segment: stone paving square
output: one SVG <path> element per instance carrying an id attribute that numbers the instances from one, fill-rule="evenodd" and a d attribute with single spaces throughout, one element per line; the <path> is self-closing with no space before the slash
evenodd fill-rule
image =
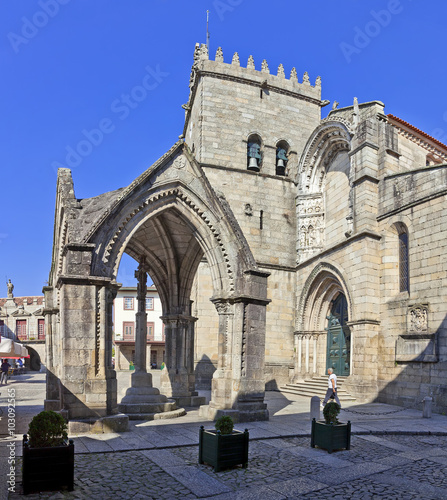
<path id="1" fill-rule="evenodd" d="M 342 450 L 329 454 L 324 450 L 310 447 L 309 399 L 293 396 L 287 399 L 277 393 L 267 393 L 271 414 L 269 422 L 253 422 L 236 426 L 250 429 L 249 465 L 247 469 L 236 467 L 215 473 L 213 467 L 198 463 L 198 431 L 203 422 L 196 410 L 191 410 L 183 417 L 167 422 L 132 422 L 130 433 L 88 434 L 75 437 L 75 490 L 71 492 L 46 492 L 26 496 L 30 500 L 44 499 L 91 500 L 149 499 L 166 500 L 208 498 L 219 500 L 346 499 L 389 499 L 420 500 L 445 499 L 447 488 L 447 416 L 433 414 L 432 419 L 423 419 L 420 413 L 410 419 L 403 417 L 404 411 L 384 416 L 379 413 L 389 409 L 386 405 L 368 405 L 367 412 L 376 411 L 377 417 L 360 415 L 361 405 L 352 406 L 358 412 L 349 416 L 365 431 L 372 434 L 352 436 L 351 450 Z M 0 420 L 0 474 L 5 478 L 8 456 L 7 443 L 16 442 L 16 455 L 21 456 L 21 437 L 33 415 L 41 411 L 44 392 L 43 376 L 38 374 L 33 384 L 16 381 L 24 400 L 17 404 L 16 438 L 6 436 L 4 419 Z M 0 482 L 0 499 L 21 500 L 21 457 L 16 462 L 16 492 L 8 494 L 4 483 Z M 399 434 L 390 434 L 389 428 L 400 427 Z M 206 427 L 212 427 L 212 422 L 205 422 Z"/>

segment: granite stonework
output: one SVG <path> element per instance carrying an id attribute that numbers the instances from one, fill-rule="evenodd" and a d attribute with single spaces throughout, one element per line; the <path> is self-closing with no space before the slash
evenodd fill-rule
<path id="1" fill-rule="evenodd" d="M 71 418 L 99 418 L 117 413 L 116 378 L 112 365 L 112 303 L 119 285 L 116 281 L 121 255 L 126 251 L 153 280 L 162 300 L 166 339 L 166 357 L 159 390 L 167 398 L 184 403 L 197 402 L 197 389 L 211 389 L 211 400 L 201 413 L 211 418 L 227 413 L 242 421 L 268 419 L 263 391 L 324 374 L 329 366 L 345 377 L 344 388 L 360 401 L 380 401 L 410 405 L 432 394 L 434 411 L 447 410 L 447 384 L 444 377 L 447 355 L 446 306 L 447 263 L 444 258 L 446 242 L 447 146 L 393 115 L 385 114 L 383 102 L 375 101 L 339 108 L 335 103 L 326 118 L 321 119 L 321 108 L 329 103 L 321 99 L 321 78 L 311 82 L 306 72 L 299 82 L 295 68 L 287 79 L 282 64 L 274 76 L 264 61 L 259 71 L 251 57 L 244 68 L 237 55 L 227 64 L 220 49 L 212 62 L 205 45 L 196 45 L 183 133 L 179 141 L 129 186 L 88 199 L 76 198 L 70 170 L 60 169 L 58 175 L 54 247 L 49 286 L 45 288 L 48 374 L 47 404 L 67 410 Z"/>

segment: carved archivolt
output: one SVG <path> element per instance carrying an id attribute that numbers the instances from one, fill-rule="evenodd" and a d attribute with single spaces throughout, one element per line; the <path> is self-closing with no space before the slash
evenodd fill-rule
<path id="1" fill-rule="evenodd" d="M 313 270 L 307 279 L 303 288 L 298 305 L 297 314 L 296 331 L 321 331 L 325 326 L 327 313 L 329 309 L 331 301 L 334 300 L 339 293 L 343 293 L 347 299 L 349 315 L 352 317 L 352 308 L 351 295 L 349 292 L 347 284 L 340 271 L 334 265 L 327 263 L 319 263 Z"/>
<path id="2" fill-rule="evenodd" d="M 321 123 L 319 127 L 314 131 L 305 148 L 299 164 L 297 181 L 299 186 L 299 190 L 303 193 L 315 193 L 321 191 L 327 167 L 337 154 L 342 151 L 349 151 L 352 132 L 350 124 L 345 120 L 338 118 L 325 118 Z"/>
<path id="3" fill-rule="evenodd" d="M 231 292 L 235 290 L 234 278 L 234 274 L 227 251 L 223 242 L 222 237 L 219 231 L 212 223 L 207 216 L 186 194 L 182 192 L 180 188 L 174 188 L 163 192 L 155 194 L 133 209 L 121 223 L 108 243 L 104 253 L 103 262 L 108 265 L 112 254 L 114 254 L 115 246 L 131 220 L 138 214 L 152 204 L 160 200 L 174 197 L 181 201 L 197 214 L 208 227 L 210 231 L 213 235 L 222 254 L 226 269 L 229 281 L 229 291 Z"/>

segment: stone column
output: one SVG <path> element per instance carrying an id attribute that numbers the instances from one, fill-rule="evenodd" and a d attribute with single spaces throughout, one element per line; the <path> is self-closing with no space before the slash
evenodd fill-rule
<path id="1" fill-rule="evenodd" d="M 115 368 L 116 370 L 120 370 L 121 368 L 121 351 L 120 346 L 119 344 L 115 344 Z"/>
<path id="2" fill-rule="evenodd" d="M 135 370 L 132 376 L 132 384 L 139 384 L 138 380 L 143 381 L 146 383 L 150 380 L 150 385 L 152 381 L 151 374 L 147 374 L 147 354 L 146 350 L 147 342 L 147 321 L 146 304 L 147 282 L 147 274 L 143 268 L 145 263 L 143 258 L 135 274 L 138 281 L 137 290 L 137 310 L 136 317 L 135 340 Z"/>
<path id="3" fill-rule="evenodd" d="M 165 327 L 166 356 L 165 365 L 161 377 L 161 391 L 168 397 L 175 400 L 178 405 L 183 406 L 197 406 L 205 403 L 205 398 L 199 397 L 195 389 L 194 358 L 194 326 L 197 318 L 184 314 L 175 314 L 173 315 L 166 315 L 162 317 Z"/>
<path id="4" fill-rule="evenodd" d="M 318 335 L 314 334 L 313 336 L 312 334 L 313 342 L 313 376 L 315 376 L 317 372 L 317 345 Z"/>
<path id="5" fill-rule="evenodd" d="M 308 375 L 309 373 L 309 358 L 310 354 L 309 351 L 310 335 L 306 335 L 305 337 L 306 341 L 305 348 L 305 374 Z"/>
<path id="6" fill-rule="evenodd" d="M 131 387 L 127 389 L 126 394 L 122 400 L 118 407 L 121 412 L 128 414 L 130 419 L 138 419 L 143 420 L 152 419 L 154 413 L 170 412 L 176 409 L 176 403 L 167 399 L 165 395 L 160 394 L 160 391 L 152 386 L 152 375 L 147 372 L 146 364 L 147 326 L 146 301 L 145 303 L 147 288 L 147 275 L 144 269 L 145 262 L 143 257 L 135 274 L 138 280 L 137 293 L 138 310 L 136 314 L 135 364 L 135 370 L 131 376 Z"/>
<path id="7" fill-rule="evenodd" d="M 213 301 L 219 316 L 218 343 L 218 355 L 217 370 L 214 372 L 212 380 L 212 388 L 210 408 L 217 412 L 220 409 L 231 409 L 233 404 L 233 388 L 232 365 L 232 350 L 233 328 L 235 309 L 235 305 L 223 300 Z"/>
<path id="8" fill-rule="evenodd" d="M 265 390 L 265 324 L 266 306 L 269 301 L 266 297 L 267 293 L 267 274 L 256 269 L 244 272 L 245 287 L 244 294 L 238 297 L 212 299 L 219 314 L 219 322 L 218 341 L 219 351 L 218 368 L 213 375 L 211 400 L 209 405 L 201 408 L 200 414 L 205 417 L 215 419 L 222 415 L 229 415 L 237 422 L 268 420 L 268 413 L 267 406 L 264 402 Z"/>
<path id="9" fill-rule="evenodd" d="M 302 335 L 298 335 L 298 372 L 301 377 L 302 367 L 302 345 L 303 337 Z"/>

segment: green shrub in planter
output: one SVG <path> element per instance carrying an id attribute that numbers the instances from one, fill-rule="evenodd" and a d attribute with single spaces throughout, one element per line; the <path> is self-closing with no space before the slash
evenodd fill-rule
<path id="1" fill-rule="evenodd" d="M 223 415 L 216 420 L 215 427 L 216 430 L 221 432 L 221 434 L 230 434 L 233 432 L 234 424 L 232 418 L 228 416 Z"/>
<path id="2" fill-rule="evenodd" d="M 324 421 L 320 421 L 312 420 L 311 439 L 311 448 L 317 446 L 328 451 L 330 453 L 335 450 L 340 449 L 350 449 L 351 424 L 350 420 L 346 423 L 340 423 L 337 418 L 340 411 L 340 406 L 334 402 L 330 402 L 325 405 L 323 411 Z"/>
<path id="3" fill-rule="evenodd" d="M 27 435 L 23 435 L 23 465 L 22 476 L 23 491 L 25 495 L 31 492 L 42 491 L 51 491 L 64 489 L 73 490 L 74 486 L 74 445 L 72 439 L 67 443 L 67 426 L 62 416 L 52 411 L 43 411 L 33 418 L 29 426 L 29 441 Z"/>
<path id="4" fill-rule="evenodd" d="M 340 407 L 337 403 L 333 402 L 329 402 L 324 406 L 323 410 L 323 414 L 326 424 L 337 424 L 339 423 L 337 417 L 340 412 Z"/>
<path id="5" fill-rule="evenodd" d="M 200 427 L 199 436 L 199 464 L 207 463 L 214 467 L 215 472 L 219 472 L 223 468 L 241 465 L 245 468 L 248 466 L 248 456 L 249 434 L 247 429 L 243 432 L 237 430 L 233 430 L 233 422 L 230 416 L 223 416 L 218 418 L 215 424 L 216 430 L 205 430 L 203 426 Z"/>
<path id="6" fill-rule="evenodd" d="M 29 446 L 35 448 L 59 446 L 63 444 L 68 438 L 67 429 L 67 425 L 63 417 L 59 414 L 53 411 L 43 411 L 35 416 L 29 425 L 28 436 L 29 434 Z"/>

